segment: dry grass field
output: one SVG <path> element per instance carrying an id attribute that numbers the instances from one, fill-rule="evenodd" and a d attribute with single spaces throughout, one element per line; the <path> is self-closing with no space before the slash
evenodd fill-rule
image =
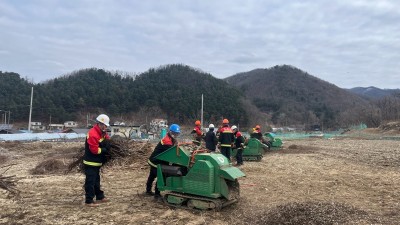
<path id="1" fill-rule="evenodd" d="M 78 149 L 83 146 L 83 142 L 55 143 L 0 143 L 0 174 L 4 177 L 12 177 L 17 193 L 13 194 L 0 188 L 0 224 L 186 224 L 344 224 L 398 224 L 400 220 L 400 141 L 382 140 L 342 139 L 311 139 L 285 141 L 283 149 L 266 153 L 261 162 L 247 162 L 240 168 L 247 176 L 240 179 L 241 201 L 220 211 L 207 211 L 176 209 L 157 202 L 143 194 L 148 173 L 148 167 L 145 162 L 154 145 L 148 146 L 128 164 L 104 168 L 102 174 L 102 185 L 106 195 L 111 201 L 96 208 L 90 208 L 83 205 L 84 195 L 83 188 L 84 175 L 77 172 L 65 174 L 64 170 Z M 36 170 L 45 161 L 54 163 L 40 172 Z"/>

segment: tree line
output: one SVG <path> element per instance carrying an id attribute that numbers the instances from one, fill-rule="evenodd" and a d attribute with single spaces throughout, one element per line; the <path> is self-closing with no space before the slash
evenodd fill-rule
<path id="1" fill-rule="evenodd" d="M 38 84 L 32 84 L 16 73 L 0 72 L 0 97 L 0 107 L 12 111 L 12 122 L 27 120 L 29 113 L 30 95 L 31 87 L 34 87 L 32 120 L 41 121 L 49 121 L 50 116 L 53 123 L 59 123 L 69 120 L 82 120 L 87 113 L 94 115 L 98 113 L 106 113 L 115 118 L 129 118 L 130 114 L 146 116 L 151 115 L 155 117 L 165 117 L 170 121 L 185 124 L 190 124 L 195 120 L 200 119 L 201 95 L 204 95 L 204 120 L 214 122 L 226 117 L 237 123 L 247 123 L 247 115 L 239 100 L 244 97 L 239 90 L 228 86 L 223 80 L 215 78 L 211 75 L 184 65 L 174 64 L 151 69 L 141 74 L 133 76 L 116 72 L 111 72 L 95 68 L 84 69 Z M 144 118 L 134 118 L 143 122 Z M 148 113 L 139 113 L 145 111 Z"/>

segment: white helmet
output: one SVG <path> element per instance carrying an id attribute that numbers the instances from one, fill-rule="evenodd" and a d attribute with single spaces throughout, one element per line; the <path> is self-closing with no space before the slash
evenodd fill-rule
<path id="1" fill-rule="evenodd" d="M 215 127 L 214 124 L 210 124 L 209 127 L 210 128 L 214 128 Z"/>
<path id="2" fill-rule="evenodd" d="M 103 124 L 107 126 L 110 126 L 109 121 L 110 123 L 110 120 L 108 116 L 104 114 L 100 114 L 96 119 L 96 121 Z"/>
<path id="3" fill-rule="evenodd" d="M 237 130 L 237 127 L 238 126 L 234 125 L 230 128 L 233 130 Z"/>

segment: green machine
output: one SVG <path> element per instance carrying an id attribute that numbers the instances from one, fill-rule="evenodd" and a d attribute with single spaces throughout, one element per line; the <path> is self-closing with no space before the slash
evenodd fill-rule
<path id="1" fill-rule="evenodd" d="M 197 146 L 189 145 L 175 146 L 160 154 L 156 158 L 165 162 L 167 164 L 159 164 L 157 168 L 157 185 L 160 191 L 164 193 L 164 202 L 170 205 L 181 207 L 195 208 L 200 209 L 213 209 L 218 210 L 239 200 L 240 194 L 238 178 L 246 175 L 239 169 L 230 165 L 228 159 L 220 153 L 210 153 L 206 150 L 195 150 Z"/>
<path id="2" fill-rule="evenodd" d="M 280 138 L 276 138 L 274 133 L 273 133 L 268 132 L 263 135 L 266 136 L 269 140 L 271 146 L 270 147 L 271 150 L 277 150 L 281 148 L 283 144 L 282 140 Z"/>
<path id="3" fill-rule="evenodd" d="M 266 150 L 263 150 L 269 147 L 267 146 L 262 143 L 256 138 L 249 138 L 246 142 L 245 148 L 243 150 L 242 157 L 243 155 L 243 160 L 248 161 L 259 161 L 262 159 L 264 151 Z M 235 150 L 233 150 L 232 154 L 235 158 L 237 152 L 236 148 Z"/>

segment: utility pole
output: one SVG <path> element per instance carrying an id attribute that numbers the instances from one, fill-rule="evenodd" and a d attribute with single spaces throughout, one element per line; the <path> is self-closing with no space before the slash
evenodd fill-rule
<path id="1" fill-rule="evenodd" d="M 33 86 L 31 89 L 31 93 L 30 108 L 29 118 L 28 131 L 32 130 L 31 129 L 31 119 L 32 109 L 33 95 Z"/>
<path id="2" fill-rule="evenodd" d="M 201 96 L 201 131 L 203 128 L 203 93 Z"/>

